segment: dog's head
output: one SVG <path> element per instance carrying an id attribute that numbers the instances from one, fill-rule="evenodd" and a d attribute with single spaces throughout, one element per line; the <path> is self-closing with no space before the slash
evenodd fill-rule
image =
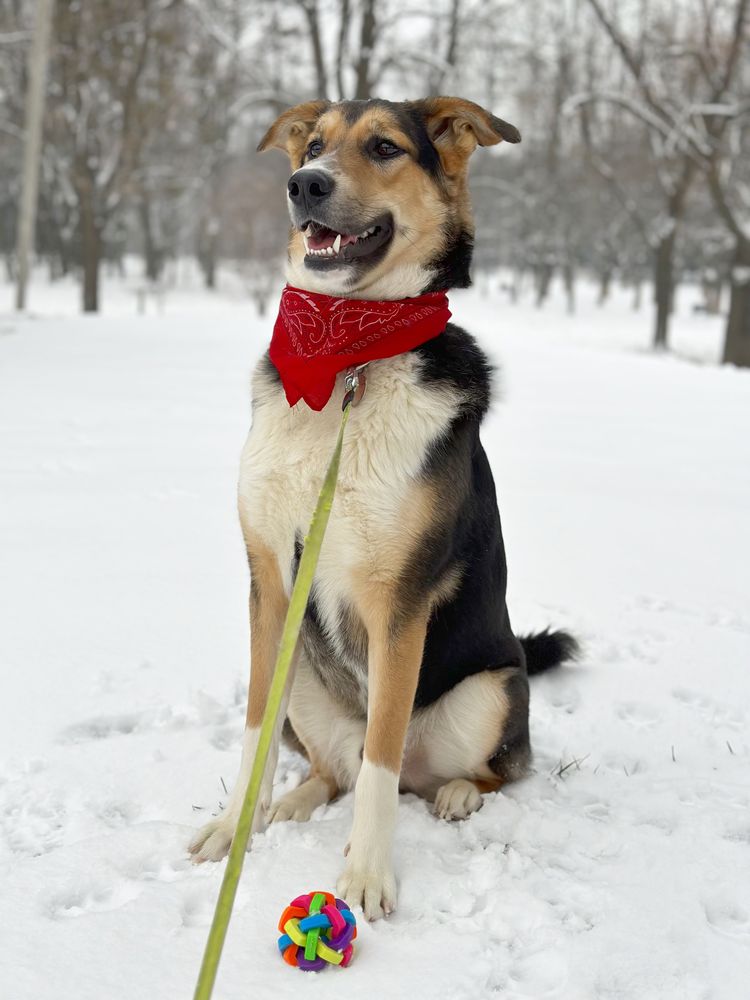
<path id="1" fill-rule="evenodd" d="M 417 101 L 396 103 L 380 100 L 340 102 L 311 101 L 289 109 L 276 120 L 260 143 L 258 149 L 279 148 L 289 153 L 293 172 L 287 184 L 289 210 L 293 225 L 288 248 L 287 280 L 293 285 L 320 292 L 366 298 L 393 299 L 451 287 L 464 287 L 469 284 L 469 270 L 474 229 L 467 183 L 468 158 L 477 146 L 521 141 L 518 130 L 470 101 L 448 97 L 435 97 Z"/>

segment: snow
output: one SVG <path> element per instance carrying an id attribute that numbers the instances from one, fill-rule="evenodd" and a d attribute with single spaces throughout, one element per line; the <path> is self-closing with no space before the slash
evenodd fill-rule
<path id="1" fill-rule="evenodd" d="M 648 354 L 648 316 L 632 311 L 624 293 L 600 310 L 584 287 L 577 316 L 566 316 L 558 291 L 549 307 L 511 306 L 496 283 L 486 298 L 473 291 L 452 296 L 455 319 L 474 331 L 502 367 L 502 393 L 483 434 L 498 484 L 510 569 L 510 609 L 519 632 L 548 625 L 571 627 L 586 644 L 582 661 L 532 683 L 534 772 L 528 779 L 487 798 L 481 811 L 462 824 L 446 825 L 411 795 L 401 800 L 395 851 L 400 907 L 389 921 L 360 926 L 359 949 L 351 968 L 303 978 L 277 955 L 275 922 L 284 905 L 302 890 L 334 887 L 351 820 L 351 795 L 317 811 L 311 824 L 278 824 L 256 839 L 245 870 L 215 994 L 217 1000 L 263 997 L 563 998 L 567 1000 L 742 1000 L 750 972 L 750 797 L 749 762 L 750 510 L 750 373 L 702 363 L 717 356 L 721 320 L 691 313 L 689 289 L 680 305 L 674 338 L 680 357 Z M 191 866 L 184 848 L 193 830 L 218 809 L 238 767 L 247 655 L 247 574 L 234 506 L 237 461 L 249 419 L 248 372 L 270 334 L 236 284 L 209 298 L 185 272 L 174 290 L 136 316 L 135 280 L 108 279 L 101 317 L 79 317 L 72 285 L 32 285 L 30 317 L 0 313 L 0 657 L 3 681 L 0 702 L 0 997 L 10 1000 L 167 1000 L 190 997 L 224 865 Z M 277 777 L 283 789 L 302 780 L 304 763 L 284 752 Z"/>

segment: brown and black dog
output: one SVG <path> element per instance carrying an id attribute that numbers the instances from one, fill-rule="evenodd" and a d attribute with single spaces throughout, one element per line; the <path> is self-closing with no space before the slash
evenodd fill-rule
<path id="1" fill-rule="evenodd" d="M 408 353 L 369 363 L 367 393 L 349 420 L 336 496 L 307 611 L 287 705 L 283 707 L 254 829 L 268 821 L 307 820 L 315 808 L 354 788 L 354 820 L 338 893 L 372 919 L 392 911 L 397 896 L 390 854 L 400 788 L 426 797 L 443 819 L 462 819 L 481 806 L 482 795 L 525 773 L 530 760 L 527 675 L 555 665 L 575 653 L 575 641 L 565 633 L 544 633 L 519 640 L 512 631 L 506 604 L 506 562 L 493 478 L 478 433 L 490 401 L 491 373 L 486 357 L 470 335 L 450 322 L 443 333 Z M 293 171 L 287 188 L 291 220 L 286 279 L 297 288 L 353 298 L 393 300 L 469 284 L 473 226 L 467 183 L 468 158 L 477 146 L 520 141 L 518 130 L 468 100 L 440 97 L 405 103 L 313 101 L 288 110 L 269 129 L 258 149 L 279 148 L 289 153 Z M 251 673 L 242 765 L 226 812 L 200 832 L 189 848 L 197 860 L 220 859 L 229 849 L 248 779 L 287 605 L 304 537 L 340 424 L 343 378 L 323 411 L 288 405 L 276 370 L 266 356 L 253 376 L 253 424 L 240 462 L 239 509 L 250 567 Z M 271 791 L 281 729 L 286 717 L 311 764 L 308 780 L 272 804 Z"/>

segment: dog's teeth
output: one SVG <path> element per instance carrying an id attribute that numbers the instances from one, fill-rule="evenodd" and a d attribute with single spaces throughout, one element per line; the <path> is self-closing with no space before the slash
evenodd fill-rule
<path id="1" fill-rule="evenodd" d="M 305 234 L 305 230 L 302 230 L 303 241 L 305 249 L 306 254 L 310 254 L 310 250 L 307 237 Z"/>
<path id="2" fill-rule="evenodd" d="M 341 234 L 338 234 L 333 244 L 333 253 L 338 254 L 340 250 L 341 242 Z"/>

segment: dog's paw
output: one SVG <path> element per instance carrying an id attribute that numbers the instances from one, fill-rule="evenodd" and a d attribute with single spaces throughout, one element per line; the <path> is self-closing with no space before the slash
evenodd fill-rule
<path id="1" fill-rule="evenodd" d="M 473 782 L 459 777 L 441 786 L 436 795 L 433 810 L 437 817 L 447 820 L 466 819 L 470 814 L 480 809 L 483 804 L 483 798 Z"/>
<path id="2" fill-rule="evenodd" d="M 223 817 L 212 821 L 201 828 L 188 846 L 188 851 L 195 863 L 202 863 L 208 861 L 219 861 L 228 854 L 234 834 L 236 826 L 235 822 Z"/>
<path id="3" fill-rule="evenodd" d="M 236 829 L 238 816 L 228 812 L 210 822 L 200 829 L 188 846 L 188 851 L 195 863 L 199 864 L 208 861 L 220 861 L 228 854 Z M 253 834 L 264 828 L 264 810 L 259 806 L 254 820 L 248 844 L 249 851 Z"/>
<path id="4" fill-rule="evenodd" d="M 308 787 L 310 783 L 306 782 L 272 803 L 267 815 L 268 823 L 289 821 L 304 822 L 309 820 L 314 810 L 320 805 L 328 801 L 328 795 L 322 795 L 317 787 Z"/>
<path id="5" fill-rule="evenodd" d="M 395 877 L 390 869 L 377 872 L 361 870 L 348 865 L 337 882 L 337 894 L 351 907 L 361 906 L 367 920 L 374 921 L 393 912 L 396 906 L 397 894 Z"/>

